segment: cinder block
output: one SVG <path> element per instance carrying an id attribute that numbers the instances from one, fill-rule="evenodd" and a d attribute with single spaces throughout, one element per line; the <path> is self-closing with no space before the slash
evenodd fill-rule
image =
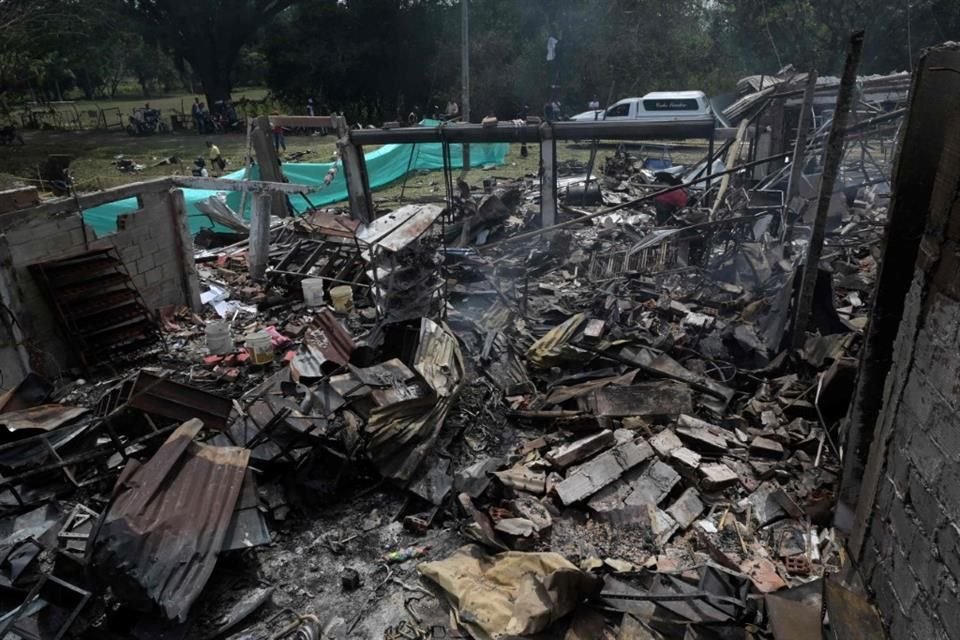
<path id="1" fill-rule="evenodd" d="M 162 281 L 162 272 L 160 268 L 155 267 L 148 271 L 144 272 L 144 279 L 146 287 L 150 287 Z"/>
<path id="2" fill-rule="evenodd" d="M 930 485 L 936 487 L 937 496 L 944 508 L 946 516 L 951 521 L 960 523 L 960 465 L 952 464 L 944 472 L 941 478 L 941 482 L 936 485 Z"/>
<path id="3" fill-rule="evenodd" d="M 913 470 L 910 475 L 909 490 L 911 505 L 919 520 L 924 532 L 930 536 L 937 530 L 939 524 L 945 518 L 943 509 L 934 493 L 924 485 L 917 472 Z"/>
<path id="4" fill-rule="evenodd" d="M 952 575 L 954 579 L 960 579 L 960 528 L 956 522 L 949 522 L 937 530 L 935 536 L 935 543 L 945 567 Z"/>
<path id="5" fill-rule="evenodd" d="M 936 445 L 951 462 L 955 462 L 960 459 L 960 418 L 954 408 L 938 397 L 934 403 L 928 423 L 928 433 Z"/>
<path id="6" fill-rule="evenodd" d="M 952 639 L 956 638 L 960 638 L 960 607 L 958 603 L 957 582 L 948 576 L 941 590 L 937 600 L 937 612 L 939 616 L 943 627 L 948 637 Z"/>
<path id="7" fill-rule="evenodd" d="M 919 593 L 919 583 L 908 560 L 908 557 L 903 549 L 896 549 L 893 560 L 893 576 L 892 584 L 901 612 L 908 617 L 910 611 Z"/>
<path id="8" fill-rule="evenodd" d="M 935 341 L 945 346 L 953 345 L 960 330 L 960 303 L 934 288 L 930 293 L 928 299 L 928 309 L 925 329 L 931 333 Z"/>
<path id="9" fill-rule="evenodd" d="M 155 254 L 147 254 L 139 259 L 136 264 L 136 271 L 139 273 L 144 273 L 152 269 L 158 265 L 155 258 Z"/>
<path id="10" fill-rule="evenodd" d="M 903 393 L 903 403 L 899 409 L 902 412 L 904 404 L 908 408 L 917 421 L 917 425 L 924 429 L 928 428 L 934 400 L 934 396 L 927 385 L 925 376 L 914 368 L 906 384 Z"/>
<path id="11" fill-rule="evenodd" d="M 909 549 L 916 543 L 917 531 L 917 526 L 908 513 L 903 501 L 899 500 L 893 500 L 890 510 L 891 518 L 890 527 L 893 538 L 900 547 Z M 883 549 L 886 541 L 881 539 L 881 549 Z"/>
<path id="12" fill-rule="evenodd" d="M 938 484 L 945 462 L 943 452 L 938 448 L 928 434 L 916 428 L 911 435 L 908 452 L 908 456 L 927 484 L 932 486 Z M 900 422 L 897 427 L 901 429 L 909 428 Z"/>

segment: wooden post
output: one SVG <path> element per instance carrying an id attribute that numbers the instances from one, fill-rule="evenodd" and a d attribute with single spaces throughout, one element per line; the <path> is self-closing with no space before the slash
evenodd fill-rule
<path id="1" fill-rule="evenodd" d="M 369 189 L 362 149 L 359 145 L 353 144 L 350 140 L 350 133 L 345 118 L 339 117 L 337 123 L 338 147 L 340 151 L 352 218 L 368 224 L 373 218 L 372 199 Z"/>
<path id="2" fill-rule="evenodd" d="M 543 228 L 550 227 L 556 224 L 557 212 L 556 152 L 556 142 L 554 138 L 552 129 L 548 123 L 544 123 L 541 127 L 541 161 L 542 165 L 541 188 L 541 224 Z"/>
<path id="3" fill-rule="evenodd" d="M 811 313 L 812 303 L 824 239 L 827 216 L 843 153 L 847 117 L 850 110 L 855 87 L 857 70 L 863 47 L 864 31 L 853 32 L 848 43 L 847 57 L 838 94 L 835 113 L 827 141 L 823 172 L 819 188 L 816 215 L 804 265 L 793 325 L 792 347 L 796 349 L 802 347 Z"/>
<path id="4" fill-rule="evenodd" d="M 798 190 L 802 175 L 803 163 L 810 125 L 810 120 L 818 73 L 814 70 L 809 72 L 798 122 L 798 131 L 792 160 L 791 169 L 786 197 L 786 204 L 789 205 L 794 195 Z"/>
<path id="5" fill-rule="evenodd" d="M 261 116 L 256 119 L 256 125 L 252 133 L 252 140 L 258 164 L 260 180 L 270 182 L 283 182 L 284 178 L 281 166 L 273 144 L 270 121 L 267 116 Z M 279 193 L 275 193 L 272 197 L 272 214 L 281 217 L 287 217 L 286 195 Z"/>
<path id="6" fill-rule="evenodd" d="M 270 194 L 261 193 L 254 196 L 252 209 L 249 242 L 247 259 L 250 277 L 255 281 L 262 281 L 265 275 L 269 251 L 270 229 L 270 215 L 272 198 Z"/>

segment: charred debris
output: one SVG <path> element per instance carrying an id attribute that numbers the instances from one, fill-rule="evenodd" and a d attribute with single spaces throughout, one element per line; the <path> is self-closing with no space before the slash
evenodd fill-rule
<path id="1" fill-rule="evenodd" d="M 203 310 L 167 309 L 154 318 L 157 334 L 125 361 L 89 361 L 86 379 L 58 385 L 32 374 L 0 400 L 2 638 L 504 638 L 820 638 L 824 613 L 841 621 L 863 598 L 846 578 L 842 543 L 832 526 L 840 462 L 841 424 L 853 390 L 860 337 L 868 315 L 888 200 L 892 157 L 910 76 L 862 79 L 845 123 L 835 127 L 831 111 L 850 83 L 786 71 L 779 76 L 747 79 L 725 114 L 731 124 L 726 141 L 698 162 L 675 166 L 661 147 L 621 145 L 594 167 L 559 164 L 559 221 L 543 228 L 538 177 L 467 184 L 448 175 L 445 200 L 384 206 L 368 225 L 332 208 L 271 221 L 263 265 L 251 258 L 253 236 L 204 234 L 195 257 Z M 837 178 L 826 198 L 818 192 L 824 173 Z M 819 244 L 816 264 L 806 265 L 812 241 Z"/>

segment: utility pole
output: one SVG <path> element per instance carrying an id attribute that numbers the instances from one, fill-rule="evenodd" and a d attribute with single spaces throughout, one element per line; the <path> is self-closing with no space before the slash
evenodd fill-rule
<path id="1" fill-rule="evenodd" d="M 470 123 L 470 80 L 469 57 L 469 0 L 461 0 L 462 30 L 461 52 L 462 56 L 462 83 L 461 116 L 464 123 Z M 470 167 L 470 157 L 469 146 L 466 142 L 462 146 L 463 152 L 462 173 L 466 173 Z"/>

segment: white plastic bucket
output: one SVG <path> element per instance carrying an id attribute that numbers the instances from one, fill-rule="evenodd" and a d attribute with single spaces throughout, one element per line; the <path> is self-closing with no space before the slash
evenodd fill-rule
<path id="1" fill-rule="evenodd" d="M 322 306 L 325 304 L 324 299 L 324 280 L 321 278 L 309 278 L 302 280 L 301 284 L 304 300 L 307 306 Z"/>
<path id="2" fill-rule="evenodd" d="M 345 285 L 333 287 L 330 290 L 331 304 L 336 311 L 342 313 L 346 313 L 353 309 L 353 292 L 352 287 Z"/>
<path id="3" fill-rule="evenodd" d="M 270 337 L 265 331 L 260 331 L 252 334 L 248 334 L 245 338 L 245 344 L 253 364 L 258 365 L 262 365 L 272 362 L 274 358 L 274 352 L 272 342 Z"/>
<path id="4" fill-rule="evenodd" d="M 235 346 L 233 338 L 230 331 L 230 327 L 229 323 L 222 321 L 213 321 L 206 325 L 206 345 L 211 354 L 221 355 L 235 352 Z"/>

